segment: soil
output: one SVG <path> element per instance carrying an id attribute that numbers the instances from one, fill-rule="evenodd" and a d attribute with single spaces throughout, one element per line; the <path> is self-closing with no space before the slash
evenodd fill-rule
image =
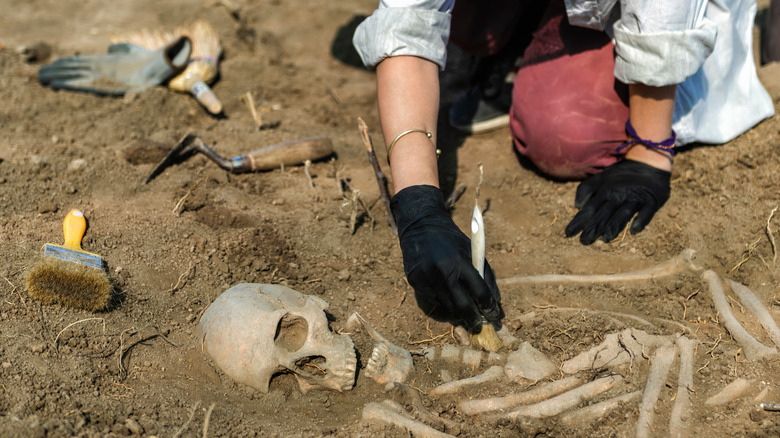
<path id="1" fill-rule="evenodd" d="M 402 260 L 358 126 L 358 117 L 366 121 L 386 173 L 372 72 L 361 67 L 350 43 L 352 29 L 376 6 L 373 0 L 326 2 L 239 0 L 232 16 L 225 2 L 0 0 L 0 101 L 0 237 L 0 435 L 5 436 L 409 436 L 404 430 L 361 420 L 364 405 L 394 397 L 363 372 L 374 343 L 364 332 L 348 331 L 347 318 L 356 311 L 392 342 L 410 350 L 459 344 L 449 325 L 424 317 L 403 274 Z M 692 248 L 696 265 L 748 286 L 778 319 L 776 229 L 780 228 L 780 116 L 775 115 L 726 145 L 685 147 L 675 158 L 671 198 L 644 232 L 586 246 L 564 236 L 564 228 L 576 211 L 573 205 L 577 182 L 549 180 L 516 158 L 507 129 L 465 138 L 441 126 L 441 183 L 447 195 L 463 184 L 467 188 L 452 210 L 456 224 L 468 231 L 481 162 L 485 173 L 480 195 L 487 236 L 487 257 L 499 279 L 542 274 L 604 274 L 642 270 Z M 722 436 L 777 436 L 780 432 L 779 414 L 760 410 L 759 401 L 780 401 L 780 367 L 775 359 L 750 360 L 726 330 L 699 271 L 647 281 L 579 284 L 513 283 L 501 287 L 508 332 L 544 353 L 555 365 L 599 344 L 607 335 L 630 327 L 673 338 L 681 333 L 700 342 L 694 357 L 693 409 L 685 424 Z M 332 330 L 351 334 L 358 353 L 358 372 L 353 390 L 302 392 L 291 373 L 277 375 L 267 394 L 231 380 L 201 348 L 197 325 L 208 304 L 229 287 L 243 282 L 280 284 L 326 300 Z M 198 19 L 208 20 L 219 32 L 223 49 L 220 77 L 212 87 L 224 105 L 224 117 L 212 117 L 190 96 L 160 86 L 114 99 L 42 87 L 36 80 L 40 65 L 76 53 L 104 53 L 112 35 L 144 29 L 168 29 Z M 634 436 L 640 404 L 624 404 L 600 420 L 566 428 L 556 418 L 493 422 L 466 416 L 456 408 L 459 400 L 520 392 L 544 382 L 501 381 L 436 399 L 426 394 L 446 379 L 469 377 L 486 369 L 416 357 L 408 384 L 420 390 L 426 410 L 458 424 L 458 436 Z M 115 292 L 115 303 L 105 311 L 93 313 L 39 303 L 29 296 L 24 280 L 45 242 L 60 243 L 62 218 L 74 207 L 83 211 L 89 223 L 83 249 L 101 255 Z M 227 173 L 200 153 L 179 161 L 145 184 L 154 165 L 187 133 L 194 133 L 224 157 L 233 157 L 276 143 L 325 135 L 333 140 L 335 156 L 311 164 L 243 174 Z M 677 390 L 678 358 L 659 393 L 653 432 L 664 437 Z M 626 376 L 623 384 L 583 405 L 644 388 L 650 362 L 642 356 L 629 368 L 608 369 Z M 773 344 L 749 310 L 726 288 L 733 314 L 764 345 Z M 704 402 L 738 377 L 750 381 L 747 392 L 728 404 L 709 406 Z M 780 62 L 759 67 L 759 75 L 777 104 L 780 100 Z M 444 82 L 453 93 L 461 84 L 456 73 L 469 66 L 454 50 Z M 259 130 L 245 101 L 250 92 L 264 118 Z"/>

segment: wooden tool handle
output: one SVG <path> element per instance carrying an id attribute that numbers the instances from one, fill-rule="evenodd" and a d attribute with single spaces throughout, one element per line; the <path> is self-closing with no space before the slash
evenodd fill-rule
<path id="1" fill-rule="evenodd" d="M 66 216 L 63 222 L 63 228 L 65 241 L 63 245 L 69 249 L 73 249 L 81 251 L 81 242 L 86 230 L 86 220 L 82 212 L 77 209 L 72 209 Z"/>
<path id="2" fill-rule="evenodd" d="M 291 141 L 270 146 L 251 152 L 245 155 L 249 164 L 250 171 L 269 170 L 278 168 L 282 165 L 296 165 L 304 163 L 307 159 L 313 161 L 324 158 L 334 153 L 332 140 L 327 137 L 318 137 Z"/>

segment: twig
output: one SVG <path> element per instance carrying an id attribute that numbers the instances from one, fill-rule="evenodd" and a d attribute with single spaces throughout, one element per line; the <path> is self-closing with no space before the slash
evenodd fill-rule
<path id="1" fill-rule="evenodd" d="M 776 349 L 767 347 L 758 341 L 743 328 L 734 316 L 726 299 L 721 282 L 717 274 L 710 270 L 706 270 L 703 275 L 704 280 L 707 281 L 714 305 L 716 310 L 722 318 L 723 324 L 737 343 L 744 348 L 746 357 L 751 360 L 774 355 L 778 353 Z"/>
<path id="2" fill-rule="evenodd" d="M 771 247 L 773 255 L 772 261 L 775 265 L 777 258 L 777 250 L 774 237 L 772 233 L 771 226 L 770 226 L 773 216 L 778 209 L 776 206 L 771 212 L 767 220 L 766 225 L 766 233 L 770 242 Z"/>
<path id="3" fill-rule="evenodd" d="M 55 350 L 59 351 L 58 350 L 58 340 L 62 333 L 71 327 L 77 324 L 94 320 L 99 320 L 103 322 L 103 329 L 104 335 L 106 330 L 105 319 L 103 318 L 95 317 L 93 318 L 89 318 L 77 321 L 72 323 L 68 325 L 59 332 L 55 338 L 54 341 Z"/>
<path id="4" fill-rule="evenodd" d="M 352 192 L 352 198 L 351 205 L 352 203 L 352 208 L 350 216 L 350 234 L 354 236 L 356 229 L 357 215 L 359 203 L 358 202 L 359 196 L 359 192 L 360 191 L 356 190 Z"/>
<path id="5" fill-rule="evenodd" d="M 304 163 L 304 172 L 308 180 L 309 185 L 313 193 L 314 197 L 314 201 L 317 202 L 318 200 L 318 194 L 313 181 L 310 170 L 311 164 L 311 160 L 306 159 Z"/>
<path id="6" fill-rule="evenodd" d="M 189 278 L 189 274 L 191 271 L 192 267 L 192 263 L 190 263 L 187 270 L 179 276 L 179 277 L 176 284 L 170 289 L 169 290 L 165 292 L 171 294 L 172 294 L 177 291 L 180 286 L 180 284 L 184 278 L 186 284 L 186 278 Z M 181 285 L 182 287 L 184 284 Z"/>
<path id="7" fill-rule="evenodd" d="M 393 232 L 394 236 L 398 236 L 397 226 L 390 207 L 390 196 L 387 187 L 387 180 L 380 167 L 376 156 L 371 138 L 366 123 L 359 116 L 358 123 L 361 137 L 367 150 L 368 157 L 374 171 L 379 188 L 380 194 L 384 202 L 387 214 L 389 224 Z"/>
<path id="8" fill-rule="evenodd" d="M 258 113 L 254 99 L 251 92 L 247 91 L 245 95 L 244 99 L 255 123 L 258 130 L 261 129 L 262 125 L 263 125 L 261 113 Z"/>
<path id="9" fill-rule="evenodd" d="M 203 435 L 202 433 L 203 438 L 207 438 L 209 425 L 210 421 L 210 417 L 214 408 L 216 404 L 214 401 L 209 407 L 205 415 L 205 417 L 203 427 Z"/>
<path id="10" fill-rule="evenodd" d="M 190 413 L 189 417 L 182 427 L 173 435 L 173 438 L 178 438 L 187 428 L 193 419 L 196 412 L 201 403 L 201 401 L 197 401 L 195 405 L 193 407 Z"/>
<path id="11" fill-rule="evenodd" d="M 204 176 L 195 182 L 195 183 L 176 204 L 173 210 L 174 215 L 178 217 L 182 214 L 180 210 L 182 208 L 184 203 L 194 191 L 200 184 L 207 180 L 207 177 Z M 199 175 L 204 168 L 201 168 L 198 172 Z"/>
<path id="12" fill-rule="evenodd" d="M 466 190 L 467 186 L 465 184 L 461 184 L 456 186 L 452 193 L 448 197 L 445 201 L 445 206 L 447 210 L 452 210 L 458 200 L 463 194 Z"/>

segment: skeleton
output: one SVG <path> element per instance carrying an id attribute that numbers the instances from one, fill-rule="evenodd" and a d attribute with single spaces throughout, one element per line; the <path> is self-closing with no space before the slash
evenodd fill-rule
<path id="1" fill-rule="evenodd" d="M 466 351 L 462 347 L 444 346 L 438 356 L 451 364 L 460 363 L 472 369 L 477 379 L 470 377 L 440 385 L 431 395 L 446 393 L 448 402 L 454 399 L 457 413 L 479 421 L 518 421 L 524 418 L 557 416 L 559 424 L 577 429 L 598 421 L 618 408 L 639 413 L 634 431 L 637 436 L 689 436 L 696 425 L 691 422 L 694 388 L 695 349 L 701 342 L 696 337 L 696 333 L 679 322 L 657 319 L 670 329 L 666 334 L 652 334 L 630 327 L 618 332 L 604 335 L 603 342 L 560 364 L 558 380 L 533 382 L 524 393 L 513 389 L 503 381 L 502 388 L 510 387 L 508 395 L 483 399 L 473 399 L 459 389 L 489 374 L 494 379 L 484 379 L 483 385 L 495 385 L 496 367 L 490 374 L 477 371 L 478 367 L 488 365 L 486 356 Z M 677 257 L 659 266 L 634 273 L 593 276 L 540 276 L 540 280 L 566 283 L 652 279 L 684 271 L 702 273 L 702 280 L 709 286 L 712 305 L 723 324 L 749 360 L 775 356 L 779 350 L 759 343 L 742 325 L 730 310 L 718 275 L 694 265 L 691 250 L 685 250 Z M 780 346 L 780 331 L 763 303 L 743 285 L 727 279 L 730 288 L 746 308 L 754 314 L 774 344 Z M 758 382 L 737 378 L 723 390 L 707 398 L 707 405 L 725 404 L 758 391 Z M 402 425 L 389 416 L 379 419 L 375 405 L 363 417 L 368 421 L 390 423 L 409 431 L 414 427 L 431 425 L 409 423 L 417 421 L 406 415 Z M 670 403 L 667 395 L 659 394 L 666 388 L 673 388 L 672 407 L 666 428 L 660 422 L 656 405 L 660 401 Z M 648 367 L 633 366 L 641 361 L 650 364 L 643 390 L 637 390 L 634 379 L 627 378 Z M 679 362 L 676 385 L 667 381 L 678 356 Z M 495 360 L 507 361 L 506 354 L 494 355 L 490 365 L 502 365 Z M 658 333 L 659 327 L 640 318 L 633 318 Z M 428 359 L 433 359 L 438 350 L 430 348 L 422 353 Z M 603 314 L 605 318 L 625 315 L 586 309 L 580 309 Z M 525 282 L 524 278 L 518 277 L 503 284 Z M 544 362 L 548 360 L 535 354 L 535 359 Z M 452 393 L 441 389 L 456 388 Z M 554 308 L 538 312 L 562 310 Z M 767 386 L 762 394 L 769 393 Z"/>
<path id="2" fill-rule="evenodd" d="M 216 299 L 204 313 L 199 325 L 203 348 L 226 374 L 234 380 L 263 392 L 268 392 L 271 378 L 278 373 L 294 373 L 303 393 L 312 388 L 325 388 L 342 391 L 351 389 L 354 385 L 356 369 L 356 352 L 351 338 L 346 335 L 336 335 L 330 331 L 325 312 L 329 304 L 317 297 L 305 295 L 281 285 L 243 283 L 231 287 Z"/>

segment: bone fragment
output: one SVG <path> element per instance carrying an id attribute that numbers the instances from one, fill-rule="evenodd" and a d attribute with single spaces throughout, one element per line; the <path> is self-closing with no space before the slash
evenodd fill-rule
<path id="1" fill-rule="evenodd" d="M 737 378 L 718 393 L 706 400 L 705 405 L 712 406 L 724 405 L 746 395 L 746 394 L 752 387 L 752 381 L 741 378 Z"/>
<path id="2" fill-rule="evenodd" d="M 607 335 L 602 343 L 564 362 L 560 369 L 567 374 L 573 374 L 585 370 L 599 369 L 605 367 L 615 367 L 635 360 L 644 358 L 654 347 L 670 341 L 670 337 L 651 335 L 641 330 L 628 328 L 619 333 L 612 333 Z"/>
<path id="3" fill-rule="evenodd" d="M 617 384 L 623 382 L 623 377 L 616 375 L 610 375 L 587 383 L 554 397 L 532 405 L 524 406 L 507 413 L 490 416 L 486 419 L 495 421 L 501 419 L 517 420 L 523 417 L 543 418 L 557 415 L 578 405 L 583 402 L 611 389 Z"/>
<path id="4" fill-rule="evenodd" d="M 579 386 L 583 383 L 582 379 L 576 376 L 570 376 L 565 378 L 549 383 L 540 386 L 531 390 L 506 396 L 484 399 L 467 400 L 458 403 L 457 407 L 459 411 L 467 415 L 478 415 L 493 411 L 511 409 L 517 406 L 530 403 L 536 403 L 562 393 L 575 387 Z"/>
<path id="5" fill-rule="evenodd" d="M 726 299 L 721 282 L 717 274 L 710 270 L 703 272 L 703 279 L 708 282 L 709 288 L 715 308 L 724 325 L 731 335 L 742 348 L 747 359 L 754 360 L 775 355 L 779 352 L 776 349 L 765 346 L 758 341 L 743 328 L 734 316 Z"/>
<path id="6" fill-rule="evenodd" d="M 415 414 L 426 423 L 434 425 L 439 429 L 444 429 L 444 431 L 451 432 L 456 435 L 460 433 L 462 426 L 460 423 L 447 419 L 441 417 L 432 413 L 426 409 L 418 390 L 402 383 L 392 382 L 387 385 L 385 390 L 394 396 L 397 402 L 411 406 Z"/>
<path id="7" fill-rule="evenodd" d="M 636 437 L 641 438 L 653 436 L 653 427 L 652 425 L 655 413 L 655 406 L 659 397 L 661 389 L 665 386 L 668 373 L 673 363 L 677 353 L 677 348 L 673 345 L 666 345 L 655 351 L 650 363 L 650 369 L 639 410 L 637 422 Z"/>
<path id="8" fill-rule="evenodd" d="M 363 420 L 377 424 L 386 424 L 401 428 L 415 437 L 428 438 L 451 438 L 455 436 L 437 430 L 425 424 L 412 419 L 408 416 L 403 414 L 383 403 L 370 402 L 363 407 L 362 416 Z"/>
<path id="9" fill-rule="evenodd" d="M 641 391 L 636 391 L 619 396 L 582 408 L 562 414 L 558 421 L 562 424 L 569 426 L 578 426 L 590 423 L 605 417 L 608 413 L 622 405 L 633 401 L 637 399 L 641 398 Z"/>
<path id="10" fill-rule="evenodd" d="M 693 362 L 694 350 L 699 341 L 682 336 L 676 341 L 680 352 L 680 367 L 678 377 L 677 394 L 674 400 L 674 404 L 670 416 L 669 426 L 670 436 L 674 438 L 680 438 L 690 436 L 689 423 L 692 405 L 689 392 L 693 390 Z"/>
<path id="11" fill-rule="evenodd" d="M 503 367 L 499 366 L 492 366 L 483 373 L 479 375 L 442 384 L 432 389 L 429 394 L 430 396 L 435 397 L 460 391 L 471 386 L 482 384 L 501 378 L 504 374 Z"/>
<path id="12" fill-rule="evenodd" d="M 507 357 L 507 362 L 505 366 L 505 372 L 508 378 L 513 381 L 518 382 L 524 379 L 535 381 L 545 378 L 554 374 L 558 371 L 558 367 L 541 352 L 526 341 L 521 345 L 519 349 L 511 353 Z"/>
<path id="13" fill-rule="evenodd" d="M 373 350 L 365 369 L 365 374 L 380 384 L 384 385 L 390 382 L 404 382 L 413 368 L 413 361 L 410 352 L 392 343 L 379 333 L 357 312 L 353 312 L 346 322 L 351 331 L 357 329 L 358 324 L 363 327 L 372 339 L 377 342 Z"/>
<path id="14" fill-rule="evenodd" d="M 506 359 L 506 355 L 502 353 L 488 352 L 484 352 L 464 347 L 447 344 L 440 349 L 436 347 L 429 347 L 421 351 L 421 354 L 430 361 L 440 359 L 450 363 L 462 363 L 468 366 L 475 368 L 484 363 L 486 365 L 496 365 L 503 364 Z"/>
<path id="15" fill-rule="evenodd" d="M 701 269 L 692 262 L 696 251 L 690 249 L 686 249 L 676 256 L 656 266 L 642 270 L 622 273 L 595 275 L 561 275 L 555 274 L 511 277 L 497 280 L 498 286 L 503 286 L 532 283 L 536 284 L 549 283 L 560 284 L 624 282 L 628 281 L 651 280 L 668 276 L 687 270 L 696 271 Z"/>
<path id="16" fill-rule="evenodd" d="M 770 314 L 767 308 L 753 292 L 748 287 L 727 278 L 727 280 L 731 288 L 739 298 L 743 305 L 752 311 L 766 331 L 775 346 L 780 347 L 780 329 Z"/>

